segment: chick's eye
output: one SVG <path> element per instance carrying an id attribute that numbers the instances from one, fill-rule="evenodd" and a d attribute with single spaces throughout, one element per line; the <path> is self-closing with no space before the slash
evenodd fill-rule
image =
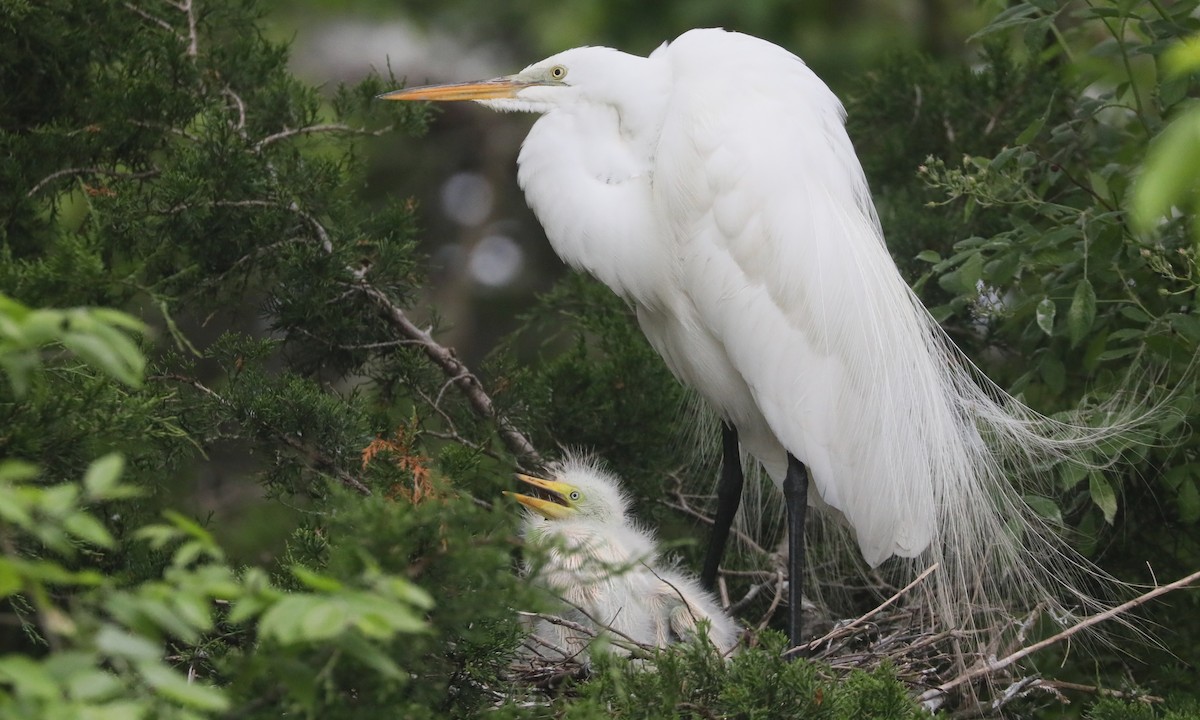
<path id="1" fill-rule="evenodd" d="M 556 80 L 562 80 L 567 74 L 567 69 L 561 65 L 555 65 L 550 70 L 550 76 Z"/>
<path id="2" fill-rule="evenodd" d="M 570 499 L 574 501 L 578 501 L 581 497 L 579 491 L 575 491 L 570 493 Z"/>

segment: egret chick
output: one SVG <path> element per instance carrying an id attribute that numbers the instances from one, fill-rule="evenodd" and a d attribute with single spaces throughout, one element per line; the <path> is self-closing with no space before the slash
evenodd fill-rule
<path id="1" fill-rule="evenodd" d="M 696 577 L 684 570 L 677 567 L 653 569 L 658 581 L 657 591 L 648 598 L 652 616 L 655 620 L 655 643 L 662 648 L 671 643 L 691 641 L 697 637 L 701 621 L 707 621 L 706 635 L 714 647 L 725 656 L 730 655 L 736 646 L 742 629 L 719 605 L 711 593 L 704 590 Z"/>
<path id="2" fill-rule="evenodd" d="M 539 653 L 556 660 L 573 658 L 587 665 L 586 648 L 594 637 L 571 626 L 580 626 L 603 637 L 609 629 L 618 639 L 659 647 L 695 638 L 700 620 L 708 620 L 707 634 L 713 645 L 726 654 L 737 644 L 738 627 L 689 574 L 662 562 L 654 535 L 629 517 L 630 498 L 621 490 L 619 480 L 590 461 L 569 459 L 552 467 L 554 481 L 521 474 L 517 477 L 534 489 L 532 494 L 511 494 L 530 511 L 521 527 L 525 542 L 544 551 L 542 562 L 525 567 L 532 577 L 565 600 L 564 625 L 539 619 L 532 635 L 549 648 L 538 648 Z"/>

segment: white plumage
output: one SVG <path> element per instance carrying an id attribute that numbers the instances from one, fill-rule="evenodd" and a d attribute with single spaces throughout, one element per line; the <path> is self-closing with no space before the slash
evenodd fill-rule
<path id="1" fill-rule="evenodd" d="M 629 517 L 629 502 L 616 478 L 600 469 L 594 461 L 570 459 L 551 467 L 552 480 L 519 476 L 536 489 L 535 494 L 513 496 L 528 508 L 521 532 L 535 559 L 525 567 L 532 579 L 566 601 L 558 616 L 571 624 L 563 625 L 539 618 L 532 629 L 536 640 L 526 644 L 530 651 L 553 660 L 570 658 L 588 664 L 587 648 L 594 637 L 571 626 L 575 624 L 610 640 L 619 651 L 622 639 L 657 648 L 696 638 L 698 623 L 707 621 L 706 637 L 721 653 L 731 653 L 740 634 L 736 624 L 692 576 L 661 559 L 654 536 Z"/>
<path id="2" fill-rule="evenodd" d="M 811 472 L 808 502 L 844 517 L 866 561 L 874 567 L 893 555 L 942 563 L 936 592 L 945 615 L 958 615 L 973 593 L 1011 586 L 1031 594 L 1043 589 L 1059 551 L 1009 481 L 1010 473 L 1038 470 L 1128 428 L 1128 424 L 1098 429 L 1063 425 L 1036 414 L 984 379 L 957 350 L 904 282 L 885 247 L 865 177 L 844 127 L 844 107 L 800 58 L 770 43 L 737 32 L 691 30 L 645 58 L 606 48 L 575 48 L 493 81 L 399 91 L 382 97 L 406 100 L 478 100 L 496 109 L 541 113 L 520 151 L 518 180 L 560 258 L 595 276 L 631 303 L 648 339 L 680 381 L 696 389 L 737 433 L 742 446 L 782 485 L 791 453 Z M 1022 544 L 1033 541 L 1045 553 L 1032 555 Z"/>

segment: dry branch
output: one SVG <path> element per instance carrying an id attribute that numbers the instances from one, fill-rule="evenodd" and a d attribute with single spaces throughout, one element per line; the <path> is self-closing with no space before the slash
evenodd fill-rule
<path id="1" fill-rule="evenodd" d="M 805 645 L 798 646 L 787 651 L 784 655 L 790 655 L 804 650 L 812 651 L 822 644 L 848 632 L 880 613 L 893 604 L 902 596 L 923 581 L 939 567 L 936 563 L 929 567 L 908 584 L 875 608 L 846 625 L 833 629 L 825 635 L 809 642 Z"/>
<path id="2" fill-rule="evenodd" d="M 955 678 L 923 694 L 920 699 L 925 702 L 944 696 L 951 689 L 1002 670 L 1035 652 L 1057 643 L 1091 626 L 1118 616 L 1161 595 L 1194 583 L 1200 579 L 1199 571 L 1167 585 L 1158 587 L 1135 598 L 1103 612 L 1093 615 L 1050 637 L 1018 650 L 999 660 L 985 662 Z"/>
<path id="3" fill-rule="evenodd" d="M 360 279 L 356 287 L 376 305 L 389 324 L 407 339 L 415 341 L 429 359 L 433 361 L 460 390 L 470 405 L 479 415 L 496 423 L 501 438 L 510 451 L 519 457 L 523 457 L 540 464 L 541 459 L 530 440 L 514 426 L 508 418 L 496 411 L 493 401 L 477 378 L 464 363 L 457 358 L 452 350 L 436 342 L 429 333 L 415 325 L 401 308 L 397 305 L 384 292 Z"/>

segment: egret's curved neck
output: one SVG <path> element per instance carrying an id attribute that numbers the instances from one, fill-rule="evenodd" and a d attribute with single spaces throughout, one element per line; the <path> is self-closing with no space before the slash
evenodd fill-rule
<path id="1" fill-rule="evenodd" d="M 557 254 L 571 265 L 591 273 L 620 295 L 644 305 L 658 305 L 663 274 L 669 271 L 667 254 L 659 234 L 660 224 L 653 205 L 654 157 L 667 98 L 665 68 L 658 61 L 623 54 L 612 77 L 578 98 L 579 102 L 555 107 L 537 121 L 524 142 L 518 161 L 518 180 Z"/>

